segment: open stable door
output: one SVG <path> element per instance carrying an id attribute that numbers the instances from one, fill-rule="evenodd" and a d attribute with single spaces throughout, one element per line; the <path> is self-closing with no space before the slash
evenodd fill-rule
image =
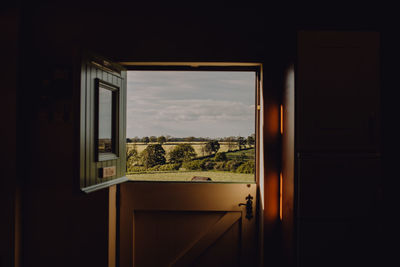
<path id="1" fill-rule="evenodd" d="M 199 184 L 191 183 L 142 183 L 128 182 L 120 185 L 120 266 L 257 266 L 257 227 L 256 204 L 257 189 L 255 184 L 211 184 L 203 183 Z"/>
<path id="2" fill-rule="evenodd" d="M 143 166 L 143 162 L 128 159 L 127 176 L 131 181 L 119 184 L 119 207 L 118 260 L 120 266 L 259 266 L 260 249 L 259 182 L 262 176 L 262 154 L 259 149 L 261 132 L 260 124 L 262 111 L 261 82 L 261 64 L 224 63 L 143 63 L 125 64 L 128 69 L 128 100 L 137 102 L 130 108 L 132 103 L 128 102 L 128 139 L 134 140 L 127 144 L 128 154 L 146 155 L 149 146 L 164 151 L 166 158 L 153 167 Z M 225 128 L 231 110 L 249 125 L 249 144 L 238 143 L 244 138 L 237 138 L 233 143 L 239 147 L 232 147 L 232 140 L 228 138 L 218 138 L 202 140 L 198 136 L 213 136 L 211 132 L 223 124 Z M 176 138 L 180 134 L 175 132 L 169 140 L 147 141 L 134 131 L 129 134 L 129 129 L 144 128 L 148 121 L 154 121 L 162 117 L 147 135 L 156 135 L 157 130 L 163 127 L 168 119 L 161 116 L 166 113 L 175 120 L 182 118 L 182 122 L 173 125 L 175 130 L 185 126 L 183 137 L 192 136 L 192 138 Z M 236 171 L 216 169 L 194 169 L 195 163 L 200 163 L 206 166 L 221 166 L 225 159 L 225 164 L 242 161 L 243 167 L 236 165 Z M 180 162 L 173 157 L 177 147 L 183 147 L 193 146 L 191 152 L 198 155 Z M 218 141 L 218 153 L 225 153 L 226 159 L 217 158 L 217 152 L 203 153 L 200 145 Z M 195 124 L 184 124 L 186 119 L 194 120 L 197 116 L 207 119 L 209 124 L 202 126 L 200 119 Z M 209 113 L 218 110 L 217 118 L 223 117 L 213 125 L 210 119 L 214 114 Z M 240 169 L 250 165 L 254 167 L 253 171 L 240 173 Z M 232 127 L 229 133 L 235 135 L 242 128 Z M 159 100 L 163 105 L 161 111 L 154 111 Z M 171 171 L 165 168 L 177 164 L 182 166 Z M 228 83 L 222 85 L 214 84 L 215 81 Z M 179 110 L 185 110 L 186 114 L 178 114 Z M 250 119 L 243 119 L 247 111 Z M 151 77 L 147 86 L 145 77 Z M 131 74 L 132 68 L 138 72 Z M 155 115 L 145 117 L 147 113 Z M 185 89 L 177 92 L 180 87 Z M 243 112 L 238 107 L 244 107 Z M 135 150 L 139 153 L 129 153 Z M 220 106 L 213 106 L 214 102 Z M 233 159 L 235 155 L 240 157 Z"/>
<path id="3" fill-rule="evenodd" d="M 80 123 L 80 186 L 83 191 L 87 193 L 119 183 L 127 180 L 125 176 L 126 162 L 125 142 L 126 108 L 126 72 L 123 67 L 104 58 L 90 54 L 84 54 L 81 66 Z"/>

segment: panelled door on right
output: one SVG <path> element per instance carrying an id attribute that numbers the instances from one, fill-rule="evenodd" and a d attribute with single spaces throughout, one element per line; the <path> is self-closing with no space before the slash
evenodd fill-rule
<path id="1" fill-rule="evenodd" d="M 297 198 L 297 260 L 299 266 L 345 266 L 374 264 L 374 259 L 379 245 L 379 188 L 381 181 L 380 130 L 380 76 L 379 33 L 363 31 L 299 31 L 298 36 L 298 56 L 296 80 L 296 126 Z"/>

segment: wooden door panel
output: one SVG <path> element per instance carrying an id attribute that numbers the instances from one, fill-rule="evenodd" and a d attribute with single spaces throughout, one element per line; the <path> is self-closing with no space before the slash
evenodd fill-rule
<path id="1" fill-rule="evenodd" d="M 380 80 L 379 71 L 379 33 L 372 32 L 300 31 L 298 35 L 298 54 L 296 84 L 296 137 L 297 149 L 304 152 L 319 151 L 341 151 L 339 150 L 374 152 L 379 150 L 379 97 L 379 84 Z"/>
<path id="2" fill-rule="evenodd" d="M 240 266 L 240 229 L 241 227 L 239 219 L 213 244 L 203 253 L 199 256 L 193 264 L 193 266 L 200 267 L 206 266 L 225 267 L 231 267 Z"/>
<path id="3" fill-rule="evenodd" d="M 223 216 L 222 212 L 207 213 L 201 212 L 151 211 L 137 211 L 135 214 L 134 228 L 135 238 L 134 242 L 135 260 L 136 265 L 141 266 L 165 266 L 179 259 L 180 254 L 194 246 L 199 239 L 206 233 L 209 228 L 213 225 Z"/>
<path id="4" fill-rule="evenodd" d="M 299 192 L 298 217 L 303 218 L 345 218 L 361 216 L 371 216 L 376 212 L 379 181 L 375 177 L 379 177 L 380 167 L 380 158 L 376 155 L 360 155 L 342 154 L 340 155 L 301 155 L 298 161 L 299 177 L 298 176 Z"/>
<path id="5" fill-rule="evenodd" d="M 377 238 L 376 234 L 376 226 L 370 217 L 359 217 L 357 218 L 351 218 L 331 220 L 307 219 L 299 221 L 299 226 L 301 230 L 299 234 L 299 267 L 318 266 L 324 266 L 328 267 L 332 266 L 382 266 L 382 259 L 377 258 L 376 248 L 377 248 L 376 242 Z"/>
<path id="6" fill-rule="evenodd" d="M 240 218 L 241 220 L 241 212 L 227 212 L 215 223 L 211 226 L 207 227 L 205 224 L 204 226 L 206 229 L 199 238 L 189 243 L 187 247 L 183 249 L 175 259 L 171 262 L 170 266 L 186 266 L 191 265 L 196 262 L 201 255 L 207 254 L 207 250 L 212 246 L 230 229 L 233 224 L 237 223 Z M 236 239 L 230 240 L 231 244 L 240 245 L 240 241 L 237 237 Z M 240 236 L 240 234 L 236 233 L 236 236 Z M 236 230 L 240 231 L 240 227 Z M 225 246 L 221 249 L 225 250 Z M 220 254 L 217 258 L 221 258 Z M 230 245 L 226 247 L 232 247 Z"/>
<path id="7" fill-rule="evenodd" d="M 256 185 L 234 184 L 214 184 L 142 183 L 130 183 L 120 184 L 120 266 L 245 266 L 254 266 L 256 259 L 257 244 L 255 216 L 249 220 L 246 216 L 246 208 L 237 206 L 241 202 L 246 202 L 245 197 L 250 194 L 254 197 L 253 209 L 255 213 Z"/>
<path id="8" fill-rule="evenodd" d="M 135 212 L 135 217 L 134 230 L 135 234 L 134 243 L 135 256 L 134 263 L 138 266 L 213 266 L 238 266 L 240 256 L 241 212 L 170 212 L 153 212 Z"/>

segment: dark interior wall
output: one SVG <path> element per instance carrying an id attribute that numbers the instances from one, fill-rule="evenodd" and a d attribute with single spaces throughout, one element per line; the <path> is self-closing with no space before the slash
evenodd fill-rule
<path id="1" fill-rule="evenodd" d="M 210 5 L 204 4 L 181 6 L 171 4 L 115 3 L 74 4 L 67 2 L 63 4 L 34 5 L 29 3 L 22 6 L 19 60 L 20 89 L 19 110 L 23 116 L 18 122 L 18 136 L 13 130 L 7 131 L 6 140 L 11 140 L 16 136 L 18 141 L 18 167 L 24 180 L 23 211 L 24 227 L 23 252 L 24 266 L 105 266 L 107 259 L 107 210 L 107 193 L 102 191 L 87 196 L 79 192 L 76 160 L 77 116 L 73 98 L 75 94 L 73 73 L 79 51 L 86 48 L 115 60 L 137 60 L 258 61 L 264 62 L 268 71 L 270 88 L 280 89 L 283 70 L 295 57 L 296 29 L 369 29 L 382 31 L 382 53 L 383 85 L 382 89 L 383 129 L 383 194 L 385 198 L 393 192 L 396 172 L 396 156 L 399 145 L 399 132 L 393 124 L 397 119 L 396 79 L 398 51 L 393 16 L 388 16 L 382 21 L 378 20 L 382 9 L 364 5 L 363 13 L 351 8 L 320 7 L 320 13 L 306 6 L 286 8 L 271 5 L 264 7 L 251 4 Z M 386 205 L 383 209 L 385 225 L 391 225 L 392 218 L 391 205 Z M 383 241 L 388 240 L 392 229 L 397 229 L 393 226 L 382 230 Z M 6 107 L 7 112 L 15 107 L 12 93 L 10 105 Z M 14 47 L 17 38 L 11 37 L 10 48 Z M 10 62 L 15 62 L 16 56 L 6 52 L 10 57 Z M 16 73 L 10 67 L 10 81 Z M 2 231 L 10 225 L 2 223 Z M 14 149 L 11 141 L 9 152 Z M 272 259 L 265 257 L 266 264 Z"/>
<path id="2" fill-rule="evenodd" d="M 399 258 L 396 255 L 396 247 L 389 245 L 398 242 L 399 232 L 399 222 L 397 212 L 392 212 L 398 209 L 398 205 L 399 171 L 398 165 L 400 158 L 399 154 L 400 148 L 400 129 L 397 125 L 399 111 L 398 108 L 398 101 L 400 96 L 398 82 L 398 74 L 400 70 L 399 59 L 400 61 L 400 52 L 399 54 L 400 41 L 396 34 L 398 22 L 398 18 L 389 12 L 388 13 L 385 26 L 382 31 L 381 46 L 381 53 L 382 61 L 381 66 L 382 88 L 381 92 L 382 120 L 382 190 L 381 195 L 382 203 L 382 207 L 380 215 L 382 220 L 381 237 L 381 241 L 383 256 L 390 265 L 393 262 L 399 262 Z"/>
<path id="3" fill-rule="evenodd" d="M 71 47 L 87 48 L 116 60 L 183 60 L 239 60 L 251 61 L 263 59 L 265 55 L 265 37 L 260 33 L 264 32 L 264 18 L 253 8 L 244 7 L 211 9 L 196 5 L 177 8 L 167 5 L 163 6 L 155 3 L 145 5 L 133 4 L 118 5 L 118 4 L 106 6 L 101 4 L 93 5 L 74 6 L 68 3 L 64 5 L 35 7 L 29 8 L 28 15 L 32 20 L 30 33 L 34 36 L 34 43 L 37 53 L 50 53 L 49 48 L 57 49 L 58 55 L 62 51 L 71 51 Z"/>
<path id="4" fill-rule="evenodd" d="M 3 165 L 0 177 L 0 207 L 1 213 L 0 218 L 0 266 L 8 266 L 14 264 L 14 247 L 15 245 L 14 238 L 16 218 L 15 219 L 16 191 L 17 179 L 16 170 L 16 123 L 17 119 L 16 114 L 17 82 L 18 43 L 19 25 L 19 13 L 17 9 L 10 9 L 0 13 L 1 36 L 0 53 L 2 61 L 0 68 L 2 80 L 0 87 L 0 96 L 1 102 L 0 106 L 1 138 L 3 140 L 1 157 L 1 161 Z"/>

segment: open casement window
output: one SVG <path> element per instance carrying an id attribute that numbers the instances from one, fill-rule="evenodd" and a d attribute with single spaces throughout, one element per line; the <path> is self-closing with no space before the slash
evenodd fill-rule
<path id="1" fill-rule="evenodd" d="M 80 134 L 80 188 L 87 193 L 102 188 L 125 181 L 126 157 L 125 139 L 126 133 L 126 70 L 121 66 L 98 56 L 90 55 L 85 55 L 82 60 L 81 71 Z"/>

